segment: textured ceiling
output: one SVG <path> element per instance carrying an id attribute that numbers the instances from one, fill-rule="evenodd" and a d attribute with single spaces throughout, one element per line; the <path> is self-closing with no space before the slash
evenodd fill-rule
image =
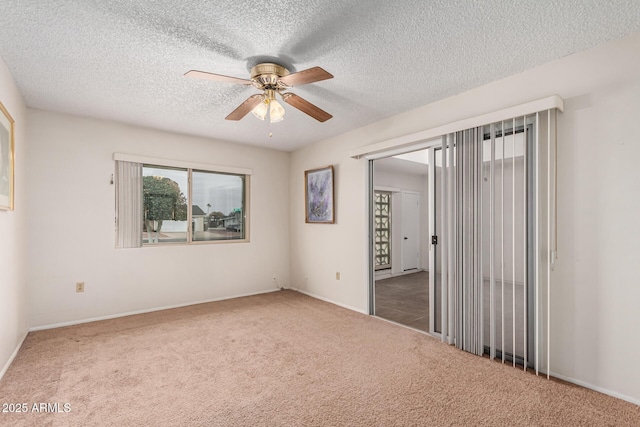
<path id="1" fill-rule="evenodd" d="M 640 30 L 640 0 L 493 0 L 475 1 L 435 0 L 375 1 L 305 0 L 245 1 L 161 0 L 149 1 L 101 0 L 0 0 L 0 57 L 5 61 L 29 107 L 112 120 L 289 151 L 499 79 L 555 59 Z M 280 63 L 293 72 L 319 65 L 334 75 L 334 79 L 294 88 L 293 92 L 333 114 L 334 118 L 322 124 L 285 104 L 285 120 L 272 126 L 249 115 L 239 122 L 224 121 L 224 117 L 255 91 L 252 87 L 183 78 L 185 71 L 195 69 L 248 79 L 250 66 L 266 60 Z"/>

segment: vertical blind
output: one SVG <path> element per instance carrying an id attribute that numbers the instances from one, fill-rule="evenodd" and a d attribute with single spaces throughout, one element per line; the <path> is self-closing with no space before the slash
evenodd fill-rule
<path id="1" fill-rule="evenodd" d="M 350 152 L 351 157 L 369 159 L 369 179 L 372 180 L 373 160 L 429 148 L 430 182 L 438 181 L 432 189 L 436 206 L 430 205 L 431 234 L 437 236 L 437 243 L 430 246 L 430 278 L 438 278 L 430 292 L 433 296 L 432 330 L 441 335 L 442 340 L 475 354 L 487 353 L 492 357 L 534 368 L 538 372 L 549 372 L 551 351 L 549 340 L 551 324 L 551 272 L 557 256 L 556 223 L 556 132 L 557 112 L 563 110 L 563 100 L 557 95 L 547 97 L 357 148 Z"/>
<path id="2" fill-rule="evenodd" d="M 438 242 L 438 259 L 436 265 L 437 324 L 442 340 L 475 354 L 489 354 L 490 358 L 534 368 L 536 372 L 549 372 L 550 346 L 550 273 L 555 257 L 555 186 L 556 108 L 443 135 L 435 158 L 436 176 L 439 205 L 436 211 Z"/>
<path id="3" fill-rule="evenodd" d="M 142 210 L 143 184 L 142 171 L 143 167 L 142 163 L 123 161 L 116 160 L 116 247 L 121 248 L 133 248 L 142 246 L 142 234 L 143 214 Z"/>

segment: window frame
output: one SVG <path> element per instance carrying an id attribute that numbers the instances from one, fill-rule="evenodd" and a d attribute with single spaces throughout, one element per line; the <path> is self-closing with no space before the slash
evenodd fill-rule
<path id="1" fill-rule="evenodd" d="M 146 243 L 143 241 L 141 247 L 156 247 L 217 244 L 246 243 L 250 243 L 250 209 L 251 181 L 252 169 L 224 166 L 176 160 L 172 160 L 120 153 L 114 153 L 113 159 L 116 161 L 124 161 L 136 163 L 140 163 L 143 169 L 146 167 L 168 168 L 178 170 L 185 170 L 187 173 L 187 188 L 186 192 L 187 202 L 187 236 L 186 241 L 176 242 L 170 242 Z M 211 173 L 218 174 L 240 176 L 243 181 L 243 210 L 242 214 L 244 227 L 244 238 L 233 239 L 194 240 L 192 227 L 190 226 L 192 219 L 193 172 Z"/>

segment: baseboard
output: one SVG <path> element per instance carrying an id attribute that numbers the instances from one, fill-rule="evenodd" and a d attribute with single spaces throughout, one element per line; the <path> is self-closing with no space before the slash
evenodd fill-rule
<path id="1" fill-rule="evenodd" d="M 377 275 L 374 272 L 374 280 L 382 280 L 404 276 L 421 272 L 427 272 L 428 274 L 429 270 L 427 269 L 420 268 L 416 269 L 408 270 L 396 273 L 388 273 Z"/>
<path id="2" fill-rule="evenodd" d="M 339 306 L 343 308 L 363 314 L 367 315 L 370 314 L 366 311 L 352 306 L 337 302 L 325 297 L 320 296 L 316 294 L 304 290 L 291 288 L 291 289 L 311 297 L 317 299 Z"/>
<path id="3" fill-rule="evenodd" d="M 28 331 L 24 333 L 24 335 L 7 361 L 0 372 L 0 382 L 10 366 L 17 355 L 27 336 L 29 331 Z"/>
<path id="4" fill-rule="evenodd" d="M 183 307 L 231 299 L 251 296 L 275 292 L 281 290 L 280 288 L 275 288 L 273 289 L 251 293 L 241 294 L 216 298 L 207 300 L 197 301 L 167 306 L 157 307 L 109 315 L 58 323 L 31 327 L 28 332 L 51 329 L 93 322 L 97 321 L 106 320 L 133 315 L 143 314 L 158 311 Z"/>
<path id="5" fill-rule="evenodd" d="M 635 398 L 607 389 L 591 384 L 587 382 L 564 376 L 555 372 L 551 372 L 550 375 L 555 378 L 586 388 L 626 401 L 636 405 L 640 406 L 640 399 Z"/>

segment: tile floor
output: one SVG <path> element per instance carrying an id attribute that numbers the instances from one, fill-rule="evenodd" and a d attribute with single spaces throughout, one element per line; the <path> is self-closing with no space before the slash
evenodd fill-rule
<path id="1" fill-rule="evenodd" d="M 429 328 L 429 272 L 418 272 L 376 281 L 375 286 L 375 315 L 413 328 L 428 332 Z"/>

